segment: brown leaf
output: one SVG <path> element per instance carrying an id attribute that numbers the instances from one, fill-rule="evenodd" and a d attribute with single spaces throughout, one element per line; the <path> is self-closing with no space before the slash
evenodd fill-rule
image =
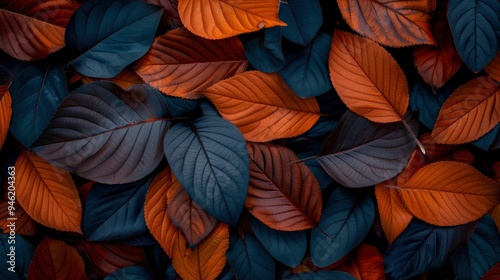
<path id="1" fill-rule="evenodd" d="M 6 139 L 9 128 L 12 112 L 12 107 L 11 109 L 12 101 L 11 96 L 8 90 L 8 86 L 6 85 L 0 85 L 0 150 L 5 140 Z"/>

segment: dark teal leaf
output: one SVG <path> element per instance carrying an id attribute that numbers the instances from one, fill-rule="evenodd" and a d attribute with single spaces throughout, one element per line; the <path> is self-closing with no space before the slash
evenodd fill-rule
<path id="1" fill-rule="evenodd" d="M 345 272 L 331 270 L 329 271 L 306 272 L 294 275 L 290 274 L 289 274 L 281 279 L 292 280 L 333 280 L 331 279 L 340 280 L 355 280 L 356 278 L 350 274 Z"/>
<path id="2" fill-rule="evenodd" d="M 478 222 L 475 230 L 471 237 L 463 247 L 454 254 L 451 258 L 456 277 L 459 279 L 479 279 L 494 265 L 498 262 L 500 262 L 500 235 L 497 227 L 494 221 L 490 215 L 486 214 Z"/>
<path id="3" fill-rule="evenodd" d="M 19 235 L 14 235 L 14 238 L 11 238 L 12 235 L 6 234 L 0 234 L 0 240 L 1 244 L 0 249 L 0 263 L 1 275 L 3 280 L 10 280 L 27 279 L 28 269 L 32 259 L 35 249 L 35 247 L 21 236 Z M 11 247 L 14 247 L 14 255 L 15 260 L 10 263 L 12 254 Z M 15 265 L 15 273 L 8 269 L 12 266 L 10 265 Z"/>
<path id="4" fill-rule="evenodd" d="M 376 184 L 394 177 L 406 166 L 409 158 L 416 145 L 414 140 L 401 122 L 385 124 L 374 123 L 348 110 L 341 119 L 337 128 L 326 140 L 321 152 L 316 158 L 326 172 L 334 179 L 343 185 L 353 188 L 365 187 Z M 406 117 L 407 122 L 417 135 L 418 129 L 418 122 L 414 114 L 409 113 Z"/>
<path id="5" fill-rule="evenodd" d="M 467 1 L 459 0 L 450 0 L 448 6 L 448 19 L 457 51 L 464 62 L 472 71 L 480 71 L 493 59 L 500 47 L 499 41 L 500 39 L 500 1 L 482 0 Z"/>
<path id="6" fill-rule="evenodd" d="M 275 271 L 275 267 L 274 260 L 254 236 L 246 233 L 242 239 L 236 234 L 231 234 L 230 239 L 230 243 L 228 251 L 226 253 L 227 260 L 237 276 L 238 280 L 265 279 L 274 279 Z"/>
<path id="7" fill-rule="evenodd" d="M 384 260 L 385 266 L 385 271 L 388 279 L 407 279 L 441 267 L 449 260 L 450 256 L 468 240 L 474 231 L 477 223 L 471 223 L 459 226 L 451 227 L 439 227 L 430 225 L 414 218 L 408 226 L 393 243 L 390 248 L 386 251 Z"/>
<path id="8" fill-rule="evenodd" d="M 306 46 L 294 52 L 285 51 L 285 67 L 280 71 L 280 75 L 290 88 L 299 96 L 303 98 L 318 96 L 332 89 L 332 85 L 330 81 L 328 66 L 328 58 L 332 37 L 325 33 L 321 32 Z"/>
<path id="9" fill-rule="evenodd" d="M 108 185 L 95 183 L 89 193 L 86 203 L 83 220 L 84 226 L 84 233 L 88 240 L 95 241 L 100 241 L 129 238 L 146 233 L 148 230 L 145 221 L 143 210 L 147 190 L 153 178 L 147 178 L 136 182 L 120 185 Z"/>
<path id="10" fill-rule="evenodd" d="M 115 271 L 110 274 L 103 279 L 106 280 L 122 280 L 126 279 L 141 280 L 154 280 L 153 276 L 150 271 L 146 267 L 138 266 L 127 266 L 129 267 L 122 268 Z"/>
<path id="11" fill-rule="evenodd" d="M 143 178 L 153 171 L 162 159 L 163 139 L 172 119 L 167 118 L 168 112 L 165 100 L 158 91 L 147 85 L 132 85 L 127 92 L 112 82 L 100 81 L 87 84 L 73 91 L 63 102 L 48 126 L 35 144 L 33 151 L 52 164 L 59 167 L 70 171 L 82 177 L 102 183 L 113 184 L 129 183 Z"/>
<path id="12" fill-rule="evenodd" d="M 12 80 L 14 71 L 17 66 L 18 66 L 19 62 L 4 52 L 0 50 L 0 85 L 4 85 L 9 84 Z"/>
<path id="13" fill-rule="evenodd" d="M 157 242 L 153 235 L 148 231 L 139 235 L 137 235 L 130 237 L 122 239 L 116 240 L 118 243 L 131 246 L 147 246 L 157 244 Z"/>
<path id="14" fill-rule="evenodd" d="M 332 89 L 326 93 L 316 97 L 320 108 L 320 112 L 326 116 L 340 119 L 340 118 L 347 110 L 346 106 L 340 98 L 338 94 Z"/>
<path id="15" fill-rule="evenodd" d="M 175 176 L 191 197 L 197 204 L 214 217 L 226 223 L 233 224 L 237 223 L 242 212 L 248 190 L 249 180 L 249 157 L 244 138 L 236 127 L 229 122 L 219 117 L 205 116 L 192 121 L 174 125 L 165 136 L 164 145 L 165 154 Z"/>
<path id="16" fill-rule="evenodd" d="M 220 113 L 218 112 L 216 107 L 207 99 L 200 101 L 200 107 L 202 111 L 204 116 L 210 116 L 221 117 Z"/>
<path id="17" fill-rule="evenodd" d="M 258 32 L 244 34 L 240 37 L 243 43 L 245 55 L 253 67 L 263 72 L 276 72 L 282 69 L 285 64 L 285 60 L 281 46 L 281 27 L 271 27 Z"/>
<path id="18" fill-rule="evenodd" d="M 157 279 L 173 279 L 175 277 L 169 278 L 167 274 L 167 270 L 171 262 L 170 258 L 167 255 L 161 246 L 157 242 L 155 245 L 142 247 L 147 265 L 150 269 L 156 280 Z"/>
<path id="19" fill-rule="evenodd" d="M 134 0 L 88 0 L 72 16 L 66 28 L 65 41 L 66 45 L 77 57 L 69 63 L 80 73 L 89 77 L 112 78 L 122 71 L 125 67 L 141 57 L 148 51 L 152 43 L 163 12 L 161 7 Z"/>
<path id="20" fill-rule="evenodd" d="M 313 228 L 311 233 L 310 246 L 312 262 L 317 266 L 324 267 L 333 264 L 342 258 L 360 243 L 368 233 L 373 223 L 375 215 L 375 208 L 372 200 L 368 193 L 340 187 L 331 193 L 324 208 L 319 222 L 317 228 Z"/>
<path id="21" fill-rule="evenodd" d="M 186 99 L 167 95 L 163 95 L 166 101 L 166 103 L 168 110 L 170 116 L 174 117 L 178 117 L 186 115 L 194 111 L 199 108 L 200 104 L 199 100 Z"/>
<path id="22" fill-rule="evenodd" d="M 252 230 L 257 238 L 264 246 L 266 250 L 270 253 L 273 258 L 290 267 L 295 267 L 300 264 L 305 254 L 307 246 L 307 237 L 305 231 L 286 232 L 272 229 L 267 226 L 255 218 L 251 218 L 250 222 Z"/>
<path id="23" fill-rule="evenodd" d="M 234 271 L 229 264 L 227 262 L 223 270 L 216 279 L 217 280 L 238 280 L 237 276 Z"/>
<path id="24" fill-rule="evenodd" d="M 12 98 L 12 115 L 10 129 L 13 135 L 27 148 L 31 146 L 42 133 L 45 128 L 49 123 L 52 117 L 63 100 L 69 93 L 68 87 L 63 68 L 60 64 L 22 63 L 17 67 L 11 84 L 9 88 Z"/>
<path id="25" fill-rule="evenodd" d="M 318 0 L 288 0 L 280 3 L 279 18 L 288 25 L 282 28 L 283 37 L 295 43 L 302 45 L 308 45 L 320 28 L 323 22 L 322 11 L 321 6 Z M 331 37 L 330 42 L 331 44 Z"/>

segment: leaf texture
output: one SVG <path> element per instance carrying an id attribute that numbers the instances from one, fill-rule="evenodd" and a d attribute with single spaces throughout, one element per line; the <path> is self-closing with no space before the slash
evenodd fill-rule
<path id="1" fill-rule="evenodd" d="M 197 98 L 202 97 L 198 91 L 205 89 L 219 81 L 245 71 L 248 63 L 243 50 L 243 46 L 239 39 L 234 37 L 223 40 L 210 40 L 202 38 L 193 34 L 185 28 L 178 28 L 156 38 L 150 50 L 135 64 L 137 73 L 148 83 L 166 94 L 186 98 Z"/>
<path id="2" fill-rule="evenodd" d="M 153 276 L 148 268 L 140 266 L 129 266 L 115 271 L 104 278 L 103 280 L 118 280 L 125 279 L 144 280 L 148 280 L 153 279 Z"/>
<path id="3" fill-rule="evenodd" d="M 26 212 L 36 221 L 45 226 L 59 230 L 81 233 L 82 209 L 75 184 L 70 174 L 51 165 L 32 152 L 28 151 L 23 151 L 15 163 L 15 169 L 17 174 L 22 174 L 22 176 L 16 176 L 16 196 L 19 202 Z"/>
<path id="4" fill-rule="evenodd" d="M 313 98 L 301 99 L 293 92 L 277 74 L 267 74 L 257 71 L 249 71 L 217 83 L 206 90 L 202 93 L 212 101 L 221 115 L 238 127 L 247 141 L 263 142 L 281 138 L 297 136 L 310 129 L 320 117 L 318 102 Z"/>
<path id="5" fill-rule="evenodd" d="M 146 2 L 163 7 L 164 12 L 163 12 L 160 24 L 161 27 L 165 27 L 171 29 L 184 26 L 182 25 L 178 11 L 178 0 L 147 0 L 144 2 Z"/>
<path id="6" fill-rule="evenodd" d="M 122 88 L 122 89 L 126 90 L 131 86 L 135 84 L 144 84 L 144 81 L 133 71 L 126 69 L 122 71 L 119 74 L 113 78 L 107 79 L 98 79 L 87 77 L 82 77 L 82 82 L 85 84 L 100 80 L 107 80 L 116 84 Z"/>
<path id="7" fill-rule="evenodd" d="M 354 112 L 374 122 L 386 123 L 400 121 L 406 112 L 409 102 L 409 92 L 405 75 L 396 61 L 383 47 L 368 39 L 357 36 L 353 34 L 335 30 L 329 54 L 329 67 L 332 84 L 344 103 Z"/>
<path id="8" fill-rule="evenodd" d="M 421 169 L 407 182 L 398 189 L 407 207 L 415 216 L 431 224 L 441 226 L 451 226 L 463 224 L 479 219 L 482 216 L 490 209 L 500 202 L 500 187 L 496 182 L 488 178 L 472 167 L 468 165 L 456 162 L 436 162 Z"/>
<path id="9" fill-rule="evenodd" d="M 179 0 L 178 7 L 180 17 L 185 27 L 195 34 L 204 38 L 211 39 L 221 39 L 231 37 L 237 35 L 275 26 L 285 26 L 287 25 L 278 19 L 279 0 L 249 0 L 245 1 L 233 0 Z"/>
<path id="10" fill-rule="evenodd" d="M 500 83 L 495 81 L 489 77 L 480 77 L 466 83 L 453 92 L 451 96 L 446 100 L 441 109 L 432 133 L 432 137 L 436 142 L 444 144 L 460 144 L 473 141 L 484 135 L 495 127 L 500 121 Z"/>
<path id="11" fill-rule="evenodd" d="M 252 215 L 271 228 L 278 230 L 295 231 L 314 227 L 320 219 L 322 207 L 321 192 L 318 181 L 304 163 L 300 162 L 293 152 L 285 148 L 269 144 L 248 143 L 247 147 L 250 155 L 250 184 L 245 205 Z"/>
<path id="12" fill-rule="evenodd" d="M 384 267 L 384 262 L 383 255 L 378 251 L 377 247 L 362 243 L 355 249 L 354 256 L 349 264 L 342 264 L 338 269 L 346 272 L 356 277 L 356 279 L 371 280 L 385 280 L 386 278 Z"/>
<path id="13" fill-rule="evenodd" d="M 323 22 L 322 10 L 321 8 L 320 1 L 316 0 L 289 0 L 285 2 L 280 2 L 279 18 L 287 24 L 287 26 L 282 27 L 283 37 L 297 44 L 304 45 L 308 45 L 318 32 Z"/>
<path id="14" fill-rule="evenodd" d="M 396 1 L 386 0 L 356 0 L 352 1 L 346 0 L 337 0 L 341 12 L 343 17 L 352 29 L 364 36 L 369 38 L 383 45 L 394 47 L 402 47 L 421 44 L 435 44 L 435 40 L 432 34 L 432 30 L 431 23 L 433 8 L 426 0 Z"/>
<path id="15" fill-rule="evenodd" d="M 4 188 L 4 196 L 2 200 L 0 200 L 0 229 L 3 233 L 8 234 L 10 233 L 10 229 L 8 226 L 10 222 L 9 218 L 16 218 L 15 222 L 16 224 L 16 234 L 21 235 L 30 236 L 34 236 L 36 232 L 36 228 L 37 224 L 26 212 L 22 207 L 17 200 L 15 200 L 14 209 L 15 207 L 14 215 L 10 215 L 9 206 L 12 206 L 11 200 L 8 198 L 13 198 L 13 193 L 9 193 L 8 188 Z"/>
<path id="16" fill-rule="evenodd" d="M 136 85 L 125 91 L 115 84 L 105 81 L 100 81 L 82 86 L 74 91 L 64 100 L 47 128 L 34 145 L 33 149 L 38 155 L 57 166 L 70 171 L 82 177 L 103 183 L 112 184 L 127 183 L 141 179 L 154 170 L 162 158 L 163 145 L 162 140 L 168 128 L 170 120 L 166 118 L 167 109 L 164 99 L 159 92 L 146 85 Z"/>
<path id="17" fill-rule="evenodd" d="M 283 53 L 281 41 L 282 41 L 282 28 L 278 26 L 278 27 L 267 28 L 258 32 L 255 32 L 239 36 L 242 40 L 245 54 L 249 61 L 249 62 L 254 68 L 263 72 L 270 73 L 279 71 L 285 66 L 285 59 Z"/>
<path id="18" fill-rule="evenodd" d="M 0 150 L 3 145 L 8 133 L 12 112 L 12 99 L 9 91 L 8 90 L 8 86 L 4 85 L 0 85 Z"/>
<path id="19" fill-rule="evenodd" d="M 4 279 L 9 280 L 27 279 L 29 266 L 32 260 L 35 249 L 33 245 L 21 236 L 15 236 L 15 271 L 9 271 L 9 276 Z M 11 252 L 10 248 L 12 244 L 9 244 L 10 238 L 9 240 L 10 234 L 0 234 L 0 255 L 5 256 L 3 260 L 7 260 L 0 264 L 0 270 L 8 271 L 10 264 L 10 256 L 8 256 Z M 7 272 L 2 276 L 7 274 Z"/>
<path id="20" fill-rule="evenodd" d="M 500 51 L 485 68 L 485 72 L 489 74 L 492 78 L 499 82 L 500 82 Z"/>

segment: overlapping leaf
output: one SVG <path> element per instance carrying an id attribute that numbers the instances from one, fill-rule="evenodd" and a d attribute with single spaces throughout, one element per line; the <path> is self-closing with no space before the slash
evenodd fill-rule
<path id="1" fill-rule="evenodd" d="M 153 278 L 153 276 L 148 268 L 140 266 L 129 266 L 115 271 L 104 278 L 103 280 L 119 280 L 124 279 L 145 280 L 149 280 Z"/>
<path id="2" fill-rule="evenodd" d="M 190 31 L 199 36 L 209 39 L 221 39 L 231 37 L 237 35 L 275 26 L 283 26 L 287 25 L 278 19 L 279 0 L 248 0 L 243 2 L 238 0 L 179 0 L 178 7 L 180 17 L 182 22 Z"/>
<path id="3" fill-rule="evenodd" d="M 46 226 L 60 230 L 81 233 L 81 229 L 82 209 L 75 184 L 70 174 L 51 165 L 30 151 L 23 151 L 15 163 L 15 169 L 17 174 L 22 174 L 22 176 L 16 176 L 16 196 L 19 202 L 26 212 L 36 221 Z"/>
<path id="4" fill-rule="evenodd" d="M 172 29 L 183 26 L 178 11 L 178 0 L 146 0 L 146 2 L 157 5 L 163 7 L 164 12 L 163 12 L 160 24 L 160 26 Z"/>
<path id="5" fill-rule="evenodd" d="M 171 120 L 166 118 L 167 109 L 165 101 L 159 92 L 146 85 L 136 85 L 125 91 L 115 84 L 105 81 L 100 81 L 85 85 L 75 90 L 63 101 L 51 122 L 35 144 L 33 150 L 40 156 L 56 166 L 66 169 L 80 176 L 99 182 L 110 184 L 128 183 L 142 178 L 154 170 L 162 158 L 163 145 L 162 141 Z"/>
<path id="6" fill-rule="evenodd" d="M 251 141 L 263 142 L 281 138 L 293 137 L 302 134 L 311 128 L 320 117 L 318 102 L 314 98 L 301 99 L 293 92 L 277 74 L 267 74 L 257 71 L 249 71 L 218 83 L 205 90 L 203 94 L 212 101 L 221 115 L 239 128 L 246 140 Z"/>
<path id="7" fill-rule="evenodd" d="M 336 30 L 334 34 L 329 55 L 329 63 L 330 77 L 334 87 L 344 103 L 354 112 L 374 122 L 387 123 L 401 121 L 407 109 L 409 101 L 409 92 L 405 75 L 396 61 L 383 47 L 368 39 L 357 36 L 353 34 Z"/>
<path id="8" fill-rule="evenodd" d="M 122 89 L 126 90 L 131 86 L 135 84 L 144 84 L 144 81 L 134 72 L 130 70 L 126 69 L 122 71 L 118 74 L 118 75 L 112 78 L 108 79 L 98 79 L 87 77 L 82 77 L 82 81 L 85 85 L 86 84 L 99 80 L 108 80 L 116 84 L 122 88 Z"/>
<path id="9" fill-rule="evenodd" d="M 318 181 L 304 163 L 300 162 L 293 152 L 285 148 L 269 144 L 248 143 L 247 147 L 250 155 L 250 184 L 245 205 L 252 214 L 269 227 L 277 230 L 294 231 L 314 227 L 320 219 L 322 207 L 321 192 Z"/>
<path id="10" fill-rule="evenodd" d="M 137 73 L 148 83 L 168 95 L 187 98 L 200 98 L 199 91 L 204 89 L 221 80 L 228 78 L 245 70 L 248 64 L 247 60 L 243 51 L 243 44 L 235 37 L 222 40 L 210 40 L 198 37 L 184 28 L 178 28 L 156 38 L 149 52 L 135 64 Z"/>
<path id="11" fill-rule="evenodd" d="M 500 82 L 500 51 L 485 68 L 484 70 L 494 79 L 499 82 Z"/>
<path id="12" fill-rule="evenodd" d="M 354 255 L 349 264 L 344 264 L 340 265 L 339 270 L 347 272 L 356 277 L 356 279 L 369 280 L 385 280 L 386 278 L 384 267 L 384 261 L 383 256 L 376 247 L 363 243 L 356 248 Z"/>
<path id="13" fill-rule="evenodd" d="M 31 236 L 35 235 L 37 223 L 30 217 L 22 207 L 15 199 L 15 193 L 7 191 L 8 189 L 4 191 L 3 198 L 0 202 L 0 229 L 3 233 L 10 234 L 10 228 L 8 227 L 11 221 L 9 218 L 15 218 L 16 230 L 15 229 L 16 234 L 21 235 Z M 14 206 L 15 211 L 9 211 L 9 209 L 12 210 L 11 206 Z M 14 197 L 14 205 L 12 205 L 12 200 Z"/>
<path id="14" fill-rule="evenodd" d="M 27 279 L 28 271 L 35 249 L 33 245 L 21 236 L 17 235 L 14 239 L 16 243 L 12 243 L 13 238 L 9 240 L 10 234 L 0 234 L 0 269 L 6 272 L 1 276 L 4 276 L 6 280 L 10 280 Z M 15 260 L 11 261 L 9 255 L 14 255 Z M 7 270 L 12 267 L 11 264 L 14 264 L 14 271 Z M 13 253 L 11 251 L 11 247 L 15 244 L 15 249 Z"/>
<path id="15" fill-rule="evenodd" d="M 8 90 L 8 86 L 4 85 L 0 85 L 0 150 L 5 140 L 6 139 L 9 128 L 12 112 L 12 107 L 11 109 L 12 101 L 11 96 Z"/>
<path id="16" fill-rule="evenodd" d="M 498 279 L 498 278 L 500 275 L 500 263 L 498 263 L 492 267 L 481 279 L 482 280 L 493 280 Z"/>
<path id="17" fill-rule="evenodd" d="M 279 26 L 277 27 L 267 28 L 261 31 L 241 35 L 240 37 L 242 40 L 244 47 L 245 54 L 252 66 L 258 70 L 268 73 L 280 71 L 284 67 L 285 63 L 281 42 L 282 40 L 282 30 Z"/>
<path id="18" fill-rule="evenodd" d="M 288 0 L 288 1 L 280 3 L 279 18 L 288 25 L 282 28 L 283 37 L 295 43 L 303 45 L 308 45 L 310 41 L 314 38 L 316 34 L 319 30 L 323 22 L 322 11 L 320 1 L 316 0 Z"/>

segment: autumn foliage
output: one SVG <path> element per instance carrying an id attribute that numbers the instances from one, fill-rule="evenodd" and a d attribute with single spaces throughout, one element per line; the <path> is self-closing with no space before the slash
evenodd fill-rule
<path id="1" fill-rule="evenodd" d="M 500 273 L 500 2 L 487 0 L 335 0 L 18 0 L 0 2 L 0 275 L 6 279 L 446 279 L 498 279 Z M 15 251 L 15 272 L 10 266 Z"/>

